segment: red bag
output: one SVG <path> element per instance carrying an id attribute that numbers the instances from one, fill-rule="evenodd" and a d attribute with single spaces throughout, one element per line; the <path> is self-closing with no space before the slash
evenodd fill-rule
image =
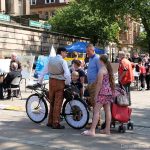
<path id="1" fill-rule="evenodd" d="M 129 121 L 130 119 L 131 114 L 132 110 L 131 108 L 127 107 L 123 107 L 113 103 L 112 106 L 112 119 L 113 119 L 122 123 L 125 123 Z"/>

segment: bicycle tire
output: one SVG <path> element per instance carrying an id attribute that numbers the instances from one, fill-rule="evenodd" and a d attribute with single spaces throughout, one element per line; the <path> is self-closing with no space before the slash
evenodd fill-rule
<path id="1" fill-rule="evenodd" d="M 48 107 L 46 101 L 43 99 L 45 98 L 39 99 L 39 95 L 35 93 L 35 94 L 30 95 L 27 99 L 26 104 L 26 111 L 27 115 L 30 119 L 31 120 L 36 123 L 40 123 L 46 119 L 48 114 Z M 32 103 L 35 103 L 35 106 L 32 106 Z M 40 100 L 40 104 L 39 102 Z"/>
<path id="2" fill-rule="evenodd" d="M 69 101 L 65 101 L 64 105 L 63 106 L 63 114 L 65 118 L 65 120 L 69 126 L 75 129 L 81 129 L 85 127 L 89 120 L 89 111 L 88 111 L 86 103 L 82 100 L 78 99 L 76 99 Z M 78 111 L 79 112 L 74 112 L 74 111 Z"/>

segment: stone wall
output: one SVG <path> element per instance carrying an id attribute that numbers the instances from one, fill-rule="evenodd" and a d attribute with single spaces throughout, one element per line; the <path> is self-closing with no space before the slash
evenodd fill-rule
<path id="1" fill-rule="evenodd" d="M 79 41 L 89 41 L 89 39 L 85 38 L 83 38 L 57 33 L 45 31 L 43 29 L 39 29 L 22 26 L 10 23 L 8 23 L 0 22 L 0 55 L 5 56 L 3 57 L 8 57 L 14 52 L 18 53 L 18 55 L 30 55 L 49 54 L 52 44 L 54 44 L 53 45 L 55 49 L 59 46 L 65 46 L 72 43 L 72 42 Z"/>

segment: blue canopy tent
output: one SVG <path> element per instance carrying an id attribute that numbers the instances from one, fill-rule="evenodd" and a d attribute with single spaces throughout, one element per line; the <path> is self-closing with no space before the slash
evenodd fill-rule
<path id="1" fill-rule="evenodd" d="M 72 52 L 75 51 L 81 53 L 86 53 L 86 48 L 88 44 L 87 42 L 76 42 L 71 45 L 64 47 L 66 48 L 68 52 Z M 95 53 L 98 54 L 105 54 L 105 50 L 101 49 L 99 49 L 95 47 Z"/>

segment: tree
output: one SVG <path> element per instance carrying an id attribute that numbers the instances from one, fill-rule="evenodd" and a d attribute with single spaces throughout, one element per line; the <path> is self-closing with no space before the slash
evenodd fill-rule
<path id="1" fill-rule="evenodd" d="M 105 15 L 101 15 L 101 10 L 97 9 L 94 11 L 93 12 L 90 6 L 87 2 L 83 0 L 84 1 L 74 1 L 69 4 L 70 5 L 62 9 L 57 10 L 55 16 L 49 20 L 49 22 L 52 26 L 52 30 L 58 32 L 67 33 L 72 35 L 76 35 L 82 37 L 86 37 L 90 38 L 92 43 L 95 44 L 98 42 L 102 45 L 104 46 L 105 45 L 110 41 L 117 42 L 118 38 L 119 26 L 118 22 L 117 22 Z"/>
<path id="2" fill-rule="evenodd" d="M 100 15 L 108 15 L 110 18 L 111 20 L 111 16 L 113 18 L 117 17 L 124 18 L 124 16 L 129 15 L 134 18 L 140 20 L 143 25 L 145 29 L 146 33 L 146 37 L 148 46 L 149 54 L 150 52 L 150 1 L 148 0 L 96 0 L 98 1 L 92 0 L 84 0 L 82 1 L 86 1 L 90 6 L 93 12 L 98 9 L 102 10 Z"/>
<path id="3" fill-rule="evenodd" d="M 135 43 L 136 45 L 141 47 L 142 48 L 142 52 L 148 52 L 148 43 L 147 39 L 148 41 L 147 37 L 147 33 L 145 32 L 141 32 L 139 36 L 136 38 Z"/>

